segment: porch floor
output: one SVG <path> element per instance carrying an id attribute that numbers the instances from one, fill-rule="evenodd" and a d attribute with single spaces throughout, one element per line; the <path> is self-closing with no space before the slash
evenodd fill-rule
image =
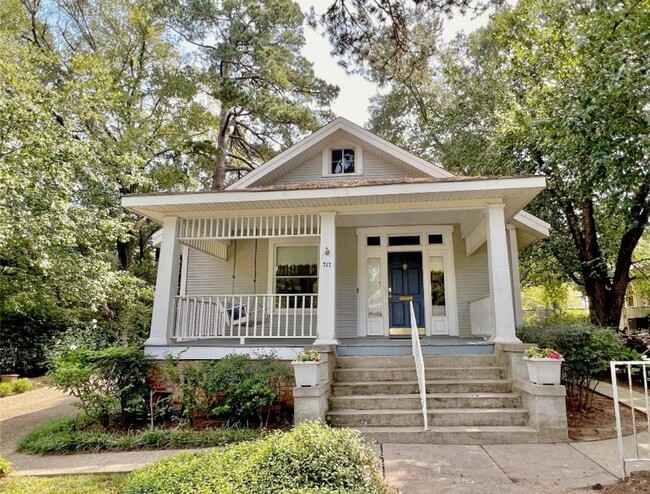
<path id="1" fill-rule="evenodd" d="M 411 355 L 411 338 L 367 337 L 358 338 L 348 338 L 340 339 L 337 348 L 337 354 L 341 356 L 404 355 Z M 425 355 L 493 354 L 494 344 L 481 338 L 466 338 L 443 336 L 420 337 L 422 352 Z"/>

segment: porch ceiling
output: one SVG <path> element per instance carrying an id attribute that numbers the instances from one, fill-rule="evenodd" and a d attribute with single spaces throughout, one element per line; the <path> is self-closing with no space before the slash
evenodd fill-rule
<path id="1" fill-rule="evenodd" d="M 123 206 L 159 222 L 166 216 L 190 217 L 195 216 L 227 216 L 274 211 L 331 211 L 345 213 L 388 210 L 429 209 L 462 210 L 479 207 L 483 203 L 504 202 L 506 219 L 510 219 L 527 205 L 545 186 L 545 176 L 532 177 L 467 178 L 415 183 L 406 183 L 300 190 L 238 190 L 213 192 L 167 193 L 125 196 L 122 200 Z"/>

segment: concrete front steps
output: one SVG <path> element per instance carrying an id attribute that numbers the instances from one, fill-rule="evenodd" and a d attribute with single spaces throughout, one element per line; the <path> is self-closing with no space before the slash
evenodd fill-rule
<path id="1" fill-rule="evenodd" d="M 497 366 L 493 355 L 438 355 L 424 357 L 426 381 L 429 431 L 423 431 L 423 420 L 413 356 L 387 356 L 337 357 L 328 421 L 333 425 L 357 428 L 367 437 L 379 442 L 396 443 L 483 444 L 537 442 L 537 431 L 528 425 L 528 411 L 522 406 L 521 397 L 512 392 L 512 383 L 505 378 L 505 369 Z"/>

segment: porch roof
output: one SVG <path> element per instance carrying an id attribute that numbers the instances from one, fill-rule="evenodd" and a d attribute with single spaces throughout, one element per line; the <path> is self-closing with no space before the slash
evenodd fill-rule
<path id="1" fill-rule="evenodd" d="M 303 184 L 299 188 L 285 187 L 270 187 L 251 189 L 212 191 L 160 193 L 124 196 L 122 202 L 124 207 L 160 222 L 167 216 L 187 217 L 212 215 L 221 216 L 236 214 L 285 210 L 350 212 L 367 210 L 370 206 L 376 210 L 393 205 L 452 209 L 456 206 L 461 209 L 469 203 L 473 204 L 503 202 L 507 221 L 519 213 L 532 199 L 544 189 L 546 180 L 544 176 L 514 177 L 471 177 L 425 178 L 406 181 L 382 180 L 359 180 L 331 181 L 317 184 Z"/>

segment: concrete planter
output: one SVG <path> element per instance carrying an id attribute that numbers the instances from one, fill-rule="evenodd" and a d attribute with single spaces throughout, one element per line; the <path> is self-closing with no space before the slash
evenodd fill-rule
<path id="1" fill-rule="evenodd" d="M 544 385 L 559 385 L 561 378 L 561 365 L 564 359 L 538 358 L 523 357 L 527 364 L 528 375 L 531 382 Z"/>
<path id="2" fill-rule="evenodd" d="M 19 374 L 4 374 L 0 376 L 0 382 L 5 383 L 9 383 L 15 381 L 19 378 Z"/>
<path id="3" fill-rule="evenodd" d="M 320 380 L 319 370 L 320 368 L 320 362 L 312 361 L 293 361 L 292 364 L 294 368 L 295 379 L 297 387 L 313 387 L 318 385 Z"/>

